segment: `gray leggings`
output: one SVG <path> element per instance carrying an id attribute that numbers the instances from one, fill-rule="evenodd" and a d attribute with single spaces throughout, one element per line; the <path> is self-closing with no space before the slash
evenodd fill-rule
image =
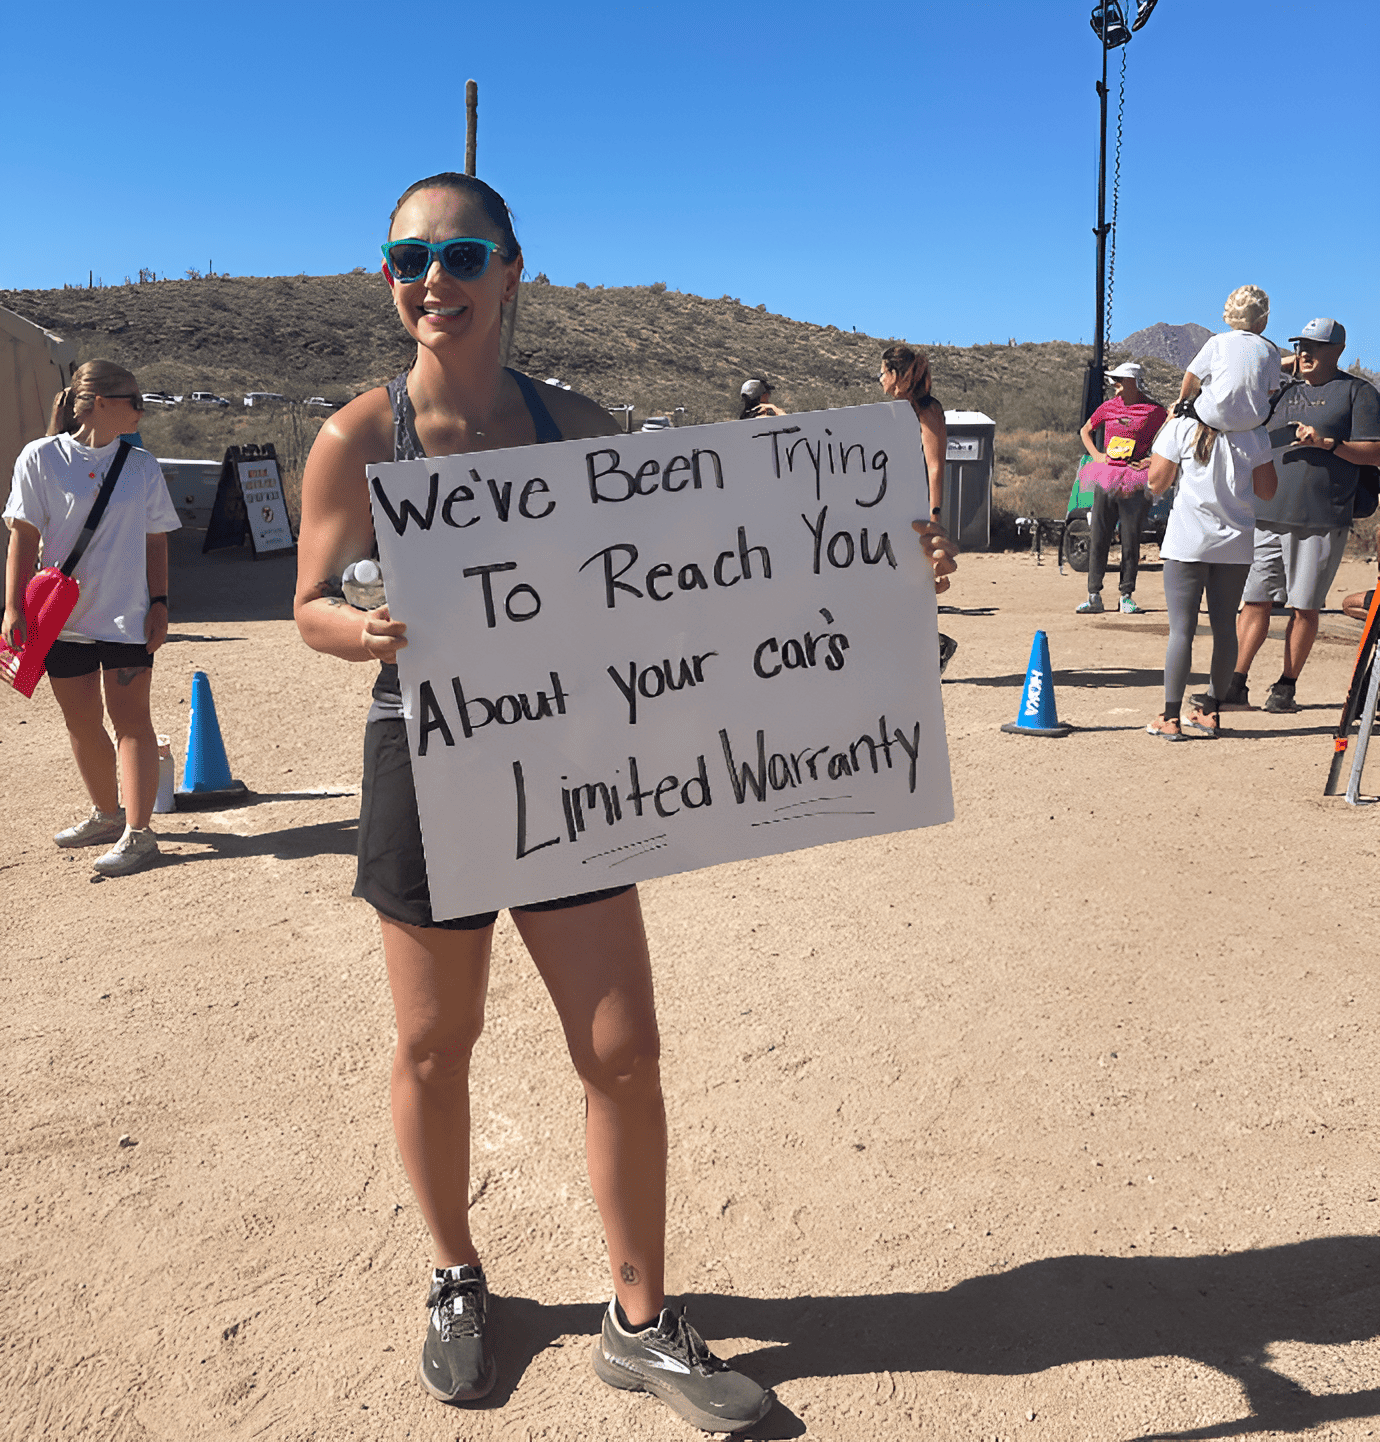
<path id="1" fill-rule="evenodd" d="M 1171 704 L 1181 703 L 1189 674 L 1193 639 L 1196 631 L 1200 601 L 1205 591 L 1213 641 L 1209 693 L 1220 700 L 1226 693 L 1237 658 L 1236 614 L 1250 569 L 1248 564 L 1234 565 L 1163 560 L 1163 582 L 1170 628 L 1165 664 L 1165 700 Z"/>

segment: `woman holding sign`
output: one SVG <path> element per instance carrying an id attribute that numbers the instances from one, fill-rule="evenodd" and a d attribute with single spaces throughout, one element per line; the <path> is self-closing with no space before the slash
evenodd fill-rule
<path id="1" fill-rule="evenodd" d="M 495 1382 L 487 1281 L 469 1227 L 469 1062 L 483 1024 L 494 913 L 437 921 L 433 919 L 395 661 L 407 629 L 383 604 L 363 614 L 346 600 L 375 604 L 356 590 L 357 564 L 375 552 L 365 468 L 374 463 L 617 433 L 609 413 L 579 394 L 535 385 L 499 362 L 503 307 L 515 299 L 523 261 L 506 205 L 496 191 L 472 177 L 450 173 L 420 181 L 401 196 L 391 221 L 383 268 L 400 320 L 417 347 L 411 370 L 358 398 L 325 423 L 304 474 L 296 619 L 308 645 L 346 660 L 382 663 L 366 734 L 356 889 L 378 912 L 399 1034 L 391 1084 L 398 1146 L 435 1246 L 420 1378 L 429 1392 L 448 1403 L 484 1396 Z M 772 1394 L 716 1359 L 686 1320 L 664 1304 L 666 1122 L 659 1077 L 659 1041 L 649 960 L 636 891 L 628 887 L 513 908 L 513 919 L 556 1006 L 586 1098 L 589 1177 L 605 1231 L 614 1291 L 593 1356 L 598 1376 L 617 1388 L 651 1391 L 694 1425 L 720 1432 L 751 1426 L 771 1407 Z M 926 540 L 937 572 L 954 568 L 944 542 Z"/>

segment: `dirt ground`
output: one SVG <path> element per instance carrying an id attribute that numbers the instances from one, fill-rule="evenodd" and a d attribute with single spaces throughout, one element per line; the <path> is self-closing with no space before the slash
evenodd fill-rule
<path id="1" fill-rule="evenodd" d="M 967 555 L 941 623 L 961 643 L 944 688 L 957 808 L 952 825 L 677 876 L 642 887 L 658 982 L 671 1136 L 670 1283 L 703 1333 L 780 1399 L 754 1437 L 831 1439 L 1368 1436 L 1380 1429 L 1380 1187 L 1373 1150 L 1380 995 L 1373 987 L 1380 814 L 1321 794 L 1359 626 L 1332 612 L 1299 689 L 1298 715 L 1230 715 L 1231 736 L 1167 746 L 1143 734 L 1158 703 L 1166 625 L 1157 565 L 1142 576 L 1143 617 L 1074 617 L 1083 579 L 1023 555 Z M 483 1405 L 450 1410 L 416 1384 L 429 1246 L 392 1140 L 387 1099 L 392 1019 L 373 914 L 350 896 L 367 673 L 307 651 L 287 617 L 292 561 L 196 555 L 183 537 L 175 553 L 172 634 L 154 676 L 155 721 L 184 752 L 191 671 L 209 672 L 232 768 L 255 795 L 239 809 L 155 817 L 166 860 L 153 872 L 104 882 L 49 840 L 85 808 L 51 693 L 0 695 L 0 869 L 9 921 L 3 961 L 3 1200 L 0 1212 L 0 1436 L 9 1439 L 673 1439 L 695 1434 L 650 1398 L 611 1392 L 591 1374 L 587 1350 L 609 1287 L 581 1152 L 581 1099 L 551 1007 L 505 916 L 497 932 L 488 1028 L 476 1059 L 473 1215 L 497 1303 L 499 1386 Z M 1048 630 L 1064 741 L 1007 735 L 1036 626 Z M 1374 566 L 1348 561 L 1332 598 L 1373 583 Z M 1255 671 L 1261 694 L 1280 666 L 1273 640 Z"/>

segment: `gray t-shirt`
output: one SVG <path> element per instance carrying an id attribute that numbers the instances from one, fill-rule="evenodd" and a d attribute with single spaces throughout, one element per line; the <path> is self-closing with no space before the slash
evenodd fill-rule
<path id="1" fill-rule="evenodd" d="M 1292 448 L 1296 424 L 1312 425 L 1324 436 L 1342 440 L 1380 440 L 1380 394 L 1360 377 L 1343 374 L 1322 385 L 1301 384 L 1286 389 L 1267 425 L 1279 484 L 1276 496 L 1270 501 L 1256 500 L 1256 521 L 1267 528 L 1287 527 L 1321 532 L 1350 526 L 1359 467 L 1326 450 L 1314 447 Z"/>

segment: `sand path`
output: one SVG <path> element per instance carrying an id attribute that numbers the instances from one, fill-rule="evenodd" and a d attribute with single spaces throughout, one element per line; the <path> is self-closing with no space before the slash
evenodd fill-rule
<path id="1" fill-rule="evenodd" d="M 1082 580 L 1020 555 L 965 556 L 944 625 L 961 643 L 944 689 L 958 814 L 953 825 L 671 878 L 642 887 L 659 988 L 671 1137 L 670 1281 L 703 1331 L 781 1400 L 755 1437 L 1129 1439 L 1153 1435 L 1362 1437 L 1380 1427 L 1380 1198 L 1367 1118 L 1377 1102 L 1376 873 L 1380 813 L 1322 798 L 1329 746 L 1359 626 L 1331 614 L 1300 688 L 1300 714 L 1231 716 L 1234 737 L 1169 747 L 1142 734 L 1158 703 L 1165 628 L 1157 567 L 1144 574 L 1141 617 L 1074 618 Z M 488 1026 L 476 1061 L 473 1211 L 498 1305 L 500 1386 L 485 1406 L 442 1408 L 415 1384 L 429 1249 L 392 1140 L 386 1101 L 392 1018 L 372 912 L 349 898 L 367 674 L 303 648 L 284 609 L 292 563 L 187 553 L 175 566 L 173 634 L 154 677 L 155 719 L 183 751 L 191 670 L 210 673 L 230 759 L 257 796 L 241 809 L 155 818 L 167 862 L 136 878 L 92 882 L 86 854 L 59 853 L 47 838 L 83 808 L 52 695 L 0 695 L 0 872 L 6 895 L 0 1437 L 19 1439 L 685 1439 L 695 1434 L 649 1399 L 609 1392 L 589 1371 L 587 1347 L 609 1288 L 581 1154 L 581 1102 L 551 1007 L 505 916 L 497 933 Z M 1063 742 L 1006 736 L 1035 626 L 1048 628 L 1061 717 L 1081 728 Z M 1373 568 L 1348 562 L 1332 596 L 1369 584 Z M 1257 667 L 1266 684 L 1280 664 L 1272 643 Z"/>

